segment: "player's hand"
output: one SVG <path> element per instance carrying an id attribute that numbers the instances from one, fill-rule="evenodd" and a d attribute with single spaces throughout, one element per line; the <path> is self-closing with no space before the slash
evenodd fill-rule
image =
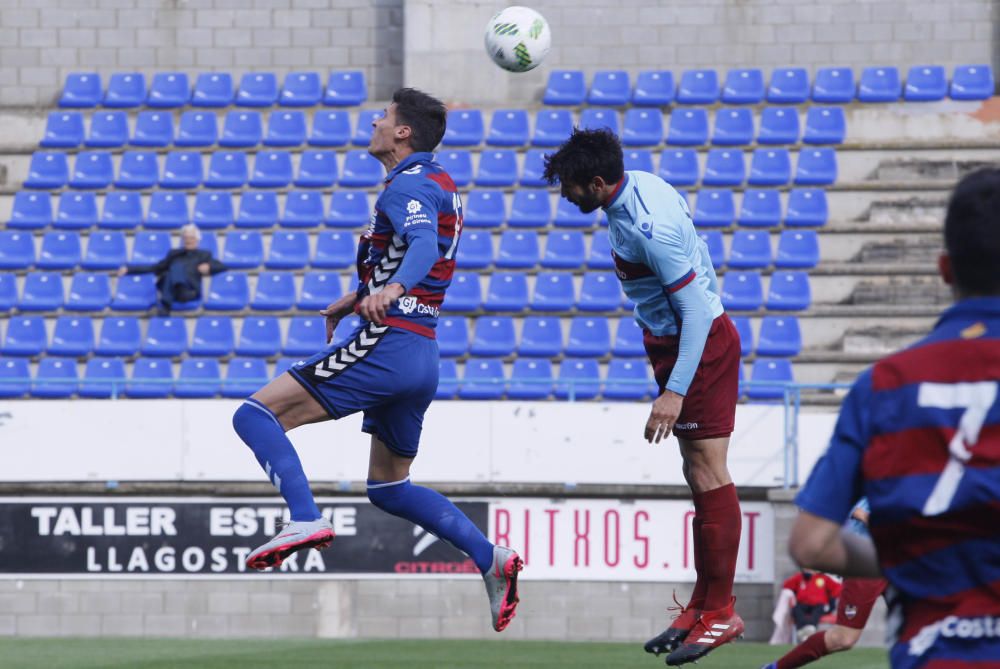
<path id="1" fill-rule="evenodd" d="M 405 289 L 402 284 L 396 283 L 392 283 L 384 287 L 382 291 L 375 295 L 369 295 L 363 298 L 359 306 L 359 312 L 362 317 L 378 325 L 382 325 L 384 319 L 389 308 L 405 293 Z"/>
<path id="2" fill-rule="evenodd" d="M 353 308 L 356 301 L 356 294 L 351 293 L 344 296 L 324 309 L 320 310 L 319 314 L 326 318 L 326 339 L 327 343 L 331 343 L 334 330 L 341 319 L 350 313 Z"/>
<path id="3" fill-rule="evenodd" d="M 649 443 L 659 443 L 661 439 L 667 437 L 677 420 L 681 411 L 684 397 L 670 390 L 666 390 L 654 401 L 650 416 L 645 427 L 644 436 Z"/>
<path id="4" fill-rule="evenodd" d="M 201 275 L 206 276 L 210 273 L 210 267 L 209 263 L 204 263 L 204 262 L 197 265 L 196 268 Z"/>

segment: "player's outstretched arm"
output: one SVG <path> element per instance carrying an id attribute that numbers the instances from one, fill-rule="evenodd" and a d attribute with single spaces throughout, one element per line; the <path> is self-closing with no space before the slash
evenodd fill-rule
<path id="1" fill-rule="evenodd" d="M 335 329 L 340 320 L 352 311 L 357 300 L 356 293 L 349 293 L 319 312 L 326 320 L 326 342 L 330 343 Z"/>
<path id="2" fill-rule="evenodd" d="M 789 551 L 792 557 L 800 566 L 850 577 L 876 578 L 881 577 L 876 551 L 870 539 L 844 530 L 840 524 L 802 510 L 795 522 L 789 541 Z"/>

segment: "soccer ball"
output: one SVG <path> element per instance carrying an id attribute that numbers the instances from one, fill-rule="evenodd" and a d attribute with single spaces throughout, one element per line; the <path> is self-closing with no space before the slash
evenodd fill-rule
<path id="1" fill-rule="evenodd" d="M 551 34 L 547 21 L 535 10 L 520 6 L 512 6 L 502 10 L 492 17 L 486 26 L 485 37 L 485 47 L 488 54 L 495 64 L 506 70 L 513 72 L 524 72 L 534 69 L 543 61 L 551 46 Z"/>

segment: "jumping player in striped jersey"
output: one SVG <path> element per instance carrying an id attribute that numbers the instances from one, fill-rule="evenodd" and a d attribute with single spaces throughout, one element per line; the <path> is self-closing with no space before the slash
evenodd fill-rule
<path id="1" fill-rule="evenodd" d="M 891 599 L 889 619 L 896 637 L 889 656 L 893 669 L 982 669 L 1000 667 L 1000 391 L 1000 169 L 988 168 L 970 174 L 957 185 L 948 205 L 944 228 L 945 250 L 939 261 L 939 272 L 958 300 L 941 317 L 928 338 L 881 361 L 860 375 L 844 402 L 829 448 L 816 466 L 796 501 L 801 509 L 790 539 L 790 552 L 800 564 L 850 576 L 877 576 L 880 569 L 896 593 Z M 863 494 L 869 500 L 872 543 L 840 530 L 840 521 Z"/>
<path id="2" fill-rule="evenodd" d="M 413 522 L 468 554 L 483 574 L 495 629 L 501 632 L 513 617 L 518 602 L 517 576 L 523 562 L 511 548 L 493 545 L 459 509 L 436 491 L 410 483 L 410 466 L 417 452 L 423 417 L 437 389 L 439 366 L 435 329 L 440 307 L 452 277 L 462 225 L 461 200 L 449 175 L 434 161 L 432 152 L 445 133 L 446 109 L 440 101 L 420 91 L 405 88 L 396 91 L 383 116 L 374 121 L 369 153 L 385 165 L 387 176 L 368 229 L 360 241 L 357 263 L 359 288 L 324 309 L 328 342 L 338 321 L 353 311 L 361 316 L 361 324 L 352 334 L 292 368 L 249 398 L 234 414 L 233 425 L 290 507 L 290 523 L 270 541 L 248 554 L 247 566 L 258 569 L 276 566 L 297 550 L 326 547 L 333 539 L 332 526 L 319 512 L 295 449 L 284 433 L 299 426 L 363 412 L 362 430 L 371 435 L 367 493 L 372 503 L 387 512 Z"/>

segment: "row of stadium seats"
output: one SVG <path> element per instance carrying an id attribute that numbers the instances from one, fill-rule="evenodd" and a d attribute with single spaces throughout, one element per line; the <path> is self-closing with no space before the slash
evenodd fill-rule
<path id="1" fill-rule="evenodd" d="M 318 111 L 312 118 L 311 132 L 303 111 L 283 111 L 270 113 L 265 130 L 262 114 L 248 110 L 229 111 L 224 117 L 221 135 L 215 113 L 201 110 L 182 113 L 175 132 L 173 115 L 162 111 L 140 111 L 131 132 L 125 111 L 102 111 L 91 116 L 87 132 L 83 113 L 68 111 L 50 112 L 40 146 L 47 148 L 121 148 L 127 145 L 142 147 L 218 147 L 232 148 L 313 146 L 317 147 L 368 146 L 374 120 L 382 112 L 369 110 L 358 112 L 354 132 L 346 111 Z M 479 146 L 485 140 L 488 145 L 503 146 L 554 146 L 560 144 L 575 126 L 588 129 L 606 127 L 618 134 L 625 146 L 655 146 L 664 143 L 664 115 L 659 111 L 637 108 L 627 110 L 621 121 L 617 111 L 592 107 L 582 111 L 577 119 L 568 109 L 545 109 L 536 111 L 533 136 L 530 130 L 527 110 L 494 110 L 487 133 L 482 110 L 474 109 L 450 111 L 443 146 Z M 765 107 L 759 114 L 759 130 L 755 131 L 754 113 L 748 108 L 721 109 L 715 112 L 711 143 L 718 145 L 748 145 L 754 142 L 771 145 L 806 144 L 842 144 L 847 129 L 842 107 L 811 107 L 801 122 L 797 110 L 780 107 Z M 669 117 L 666 136 L 667 144 L 684 145 L 707 144 L 710 120 L 706 109 L 675 110 Z"/>
<path id="2" fill-rule="evenodd" d="M 37 152 L 32 156 L 25 188 L 52 190 L 68 186 L 74 189 L 97 190 L 113 187 L 129 189 L 195 189 L 201 187 L 217 189 L 309 187 L 326 189 L 335 186 L 371 188 L 384 181 L 384 167 L 364 150 L 346 151 L 340 171 L 336 152 L 313 150 L 302 152 L 296 174 L 292 152 L 271 150 L 256 153 L 251 170 L 246 153 L 235 151 L 212 151 L 205 170 L 201 152 L 172 150 L 161 159 L 151 151 L 126 151 L 120 158 L 116 177 L 113 155 L 106 151 L 85 151 L 78 153 L 71 171 L 66 153 Z M 837 179 L 837 157 L 834 148 L 809 148 L 798 151 L 794 173 L 791 154 L 786 148 L 754 148 L 748 170 L 744 152 L 738 148 L 708 150 L 701 182 L 707 185 L 734 185 L 783 186 L 792 182 L 798 185 L 830 185 Z M 463 149 L 439 152 L 436 157 L 457 186 L 508 186 L 545 187 L 543 149 L 525 152 L 518 179 L 518 154 L 511 150 L 491 150 L 480 153 L 478 169 L 474 169 L 472 152 Z M 698 156 L 694 150 L 665 150 L 661 156 L 659 174 L 673 185 L 689 185 L 698 182 Z M 645 169 L 654 173 L 652 152 L 628 151 L 627 169 Z"/>
<path id="3" fill-rule="evenodd" d="M 109 79 L 107 89 L 103 89 L 101 76 L 97 72 L 69 73 L 58 103 L 60 107 L 88 108 L 100 105 L 112 108 L 131 108 L 143 106 L 158 108 L 173 108 L 188 105 L 199 107 L 226 107 L 232 105 L 251 107 L 267 107 L 276 104 L 293 107 L 306 107 L 321 104 L 333 106 L 355 106 L 367 101 L 367 87 L 363 71 L 332 71 L 329 75 L 324 89 L 319 73 L 312 72 L 289 72 L 280 88 L 275 73 L 251 72 L 242 75 L 237 91 L 230 73 L 199 73 L 192 92 L 187 73 L 165 72 L 155 74 L 148 88 L 145 75 L 138 72 L 114 73 Z"/>
<path id="4" fill-rule="evenodd" d="M 587 312 L 610 312 L 634 307 L 621 291 L 619 282 L 612 272 L 590 271 L 578 279 L 568 272 L 540 272 L 536 277 L 517 271 L 497 271 L 489 274 L 485 300 L 478 273 L 456 272 L 443 308 L 453 311 L 521 312 L 527 310 L 561 312 L 575 309 Z M 156 298 L 153 274 L 129 275 L 119 278 L 112 292 L 111 277 L 103 273 L 77 272 L 70 281 L 67 299 L 61 275 L 55 272 L 36 271 L 25 274 L 18 298 L 17 277 L 10 273 L 0 273 L 0 311 L 50 312 L 62 309 L 75 312 L 100 312 L 110 307 L 113 311 L 144 311 L 153 307 Z M 339 276 L 333 273 L 313 271 L 303 275 L 297 292 L 296 278 L 291 272 L 265 271 L 258 275 L 252 301 L 250 280 L 246 273 L 231 271 L 212 276 L 204 302 L 174 304 L 174 310 L 240 311 L 247 308 L 264 311 L 306 310 L 323 308 L 342 295 Z M 763 308 L 776 311 L 797 311 L 809 308 L 811 297 L 808 273 L 797 270 L 777 270 L 770 275 L 766 303 L 763 277 L 759 271 L 741 271 L 731 270 L 721 278 L 721 295 L 724 306 L 730 311 L 756 311 Z"/>
<path id="5" fill-rule="evenodd" d="M 189 358 L 181 361 L 176 378 L 171 362 L 160 358 L 139 358 L 129 365 L 119 358 L 93 358 L 87 362 L 81 380 L 74 358 L 46 357 L 39 361 L 34 377 L 27 359 L 0 358 L 0 398 L 32 397 L 57 399 L 78 396 L 88 398 L 106 398 L 122 394 L 131 398 L 208 398 L 217 396 L 242 398 L 252 394 L 271 378 L 282 373 L 296 362 L 295 358 L 280 358 L 269 375 L 267 362 L 259 358 L 233 358 L 224 367 L 216 358 Z M 619 358 L 608 362 L 602 375 L 600 363 L 592 359 L 566 359 L 558 364 L 558 375 L 550 360 L 525 358 L 513 361 L 508 374 L 502 361 L 495 359 L 470 359 L 464 363 L 464 371 L 460 379 L 458 363 L 450 359 L 441 359 L 437 399 L 491 400 L 503 398 L 541 400 L 554 396 L 558 399 L 636 400 L 655 396 L 656 389 L 649 373 L 649 363 L 643 358 Z M 760 358 L 753 362 L 750 384 L 745 387 L 745 395 L 753 400 L 773 400 L 784 396 L 780 385 L 794 380 L 791 361 Z M 740 365 L 741 383 L 745 373 Z"/>
<path id="6" fill-rule="evenodd" d="M 323 225 L 336 228 L 357 228 L 368 225 L 370 214 L 368 195 L 353 191 L 336 191 L 330 196 L 328 207 L 323 194 L 316 191 L 289 191 L 282 207 L 277 192 L 252 190 L 241 193 L 236 206 L 230 192 L 200 191 L 193 199 L 193 212 L 185 194 L 154 190 L 146 205 L 138 192 L 111 191 L 102 197 L 89 192 L 66 191 L 60 194 L 54 211 L 52 195 L 44 192 L 22 191 L 15 194 L 8 229 L 38 230 L 50 227 L 68 230 L 82 230 L 96 226 L 103 229 L 132 230 L 141 226 L 151 229 L 174 230 L 191 221 L 204 230 L 230 228 L 268 228 L 276 224 L 284 228 L 315 228 Z M 826 192 L 818 188 L 792 188 L 788 193 L 784 213 L 779 190 L 747 188 L 737 209 L 733 192 L 726 189 L 705 189 L 697 196 L 694 217 L 697 225 L 729 225 L 735 219 L 740 226 L 775 227 L 783 221 L 788 226 L 823 226 L 829 217 Z M 552 194 L 532 189 L 517 190 L 512 194 L 486 189 L 471 189 L 463 198 L 464 225 L 468 228 L 521 227 L 591 227 L 597 222 L 606 226 L 605 216 L 597 214 L 583 214 L 571 203 L 557 196 L 553 215 Z M 697 181 L 697 157 L 681 151 L 664 155 L 661 166 L 679 186 Z"/>
<path id="7" fill-rule="evenodd" d="M 697 105 L 714 104 L 720 101 L 724 104 L 757 104 L 765 101 L 780 104 L 802 104 L 810 100 L 821 103 L 847 103 L 856 100 L 868 103 L 906 101 L 937 101 L 948 95 L 957 100 L 984 99 L 993 95 L 995 85 L 990 65 L 961 65 L 954 68 L 950 86 L 945 68 L 940 66 L 914 66 L 909 69 L 904 88 L 898 68 L 890 66 L 864 68 L 856 87 L 853 69 L 845 67 L 819 68 L 810 90 L 809 74 L 805 68 L 778 68 L 772 71 L 770 84 L 766 86 L 763 70 L 754 68 L 729 70 L 721 87 L 718 73 L 710 68 L 682 72 L 676 85 L 671 71 L 640 71 L 633 90 L 629 74 L 622 70 L 596 72 L 588 92 L 583 71 L 577 70 L 555 70 L 550 72 L 543 98 L 545 105 L 596 105 L 619 106 L 629 104 L 640 106 L 660 106 L 674 103 Z"/>

